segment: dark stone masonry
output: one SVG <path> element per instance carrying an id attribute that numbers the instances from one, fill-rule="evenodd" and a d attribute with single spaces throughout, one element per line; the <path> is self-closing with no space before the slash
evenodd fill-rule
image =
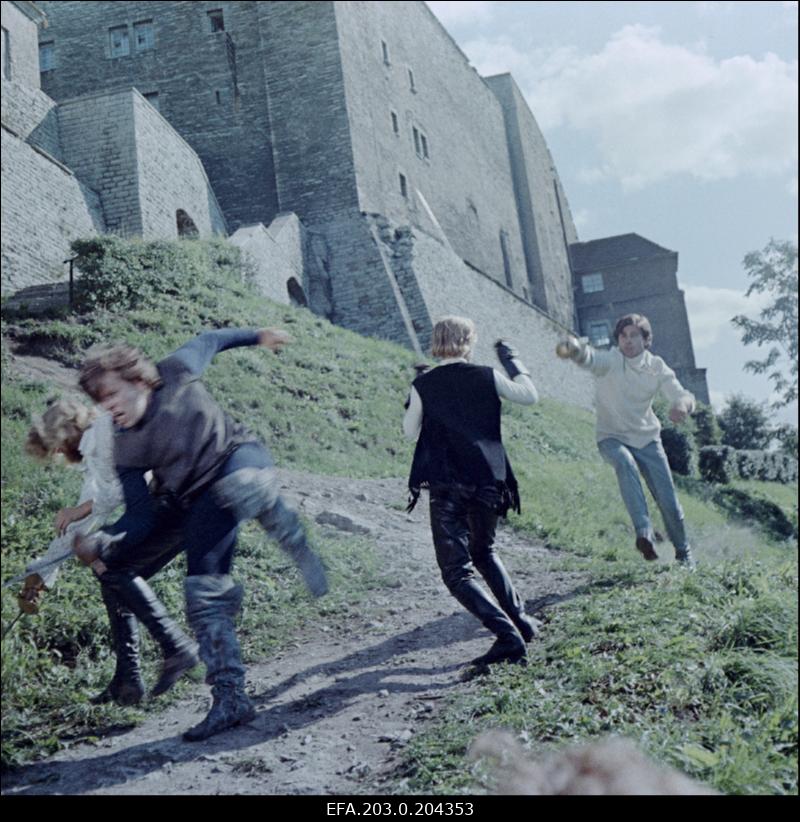
<path id="1" fill-rule="evenodd" d="M 241 248 L 262 291 L 275 300 L 298 303 L 360 333 L 393 340 L 425 354 L 433 321 L 445 312 L 472 315 L 480 331 L 479 359 L 492 362 L 491 342 L 500 335 L 512 337 L 528 360 L 542 392 L 589 407 L 592 401 L 591 378 L 552 357 L 554 342 L 569 329 L 602 343 L 604 324 L 633 309 L 651 316 L 656 347 L 701 401 L 709 400 L 704 371 L 695 367 L 685 304 L 676 282 L 677 254 L 636 235 L 580 243 L 562 184 L 536 120 L 510 74 L 482 78 L 423 2 L 3 2 L 3 182 L 2 293 L 64 279 L 70 241 L 77 237 L 106 232 L 151 238 L 220 234 Z"/>

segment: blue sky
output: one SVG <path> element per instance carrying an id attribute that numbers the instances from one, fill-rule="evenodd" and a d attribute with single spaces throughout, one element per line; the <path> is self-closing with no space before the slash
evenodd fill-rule
<path id="1" fill-rule="evenodd" d="M 726 397 L 737 391 L 765 403 L 772 397 L 768 380 L 742 371 L 746 360 L 760 357 L 766 350 L 743 346 L 729 319 L 740 312 L 756 318 L 761 305 L 756 297 L 745 298 L 748 281 L 741 263 L 745 253 L 763 248 L 772 237 L 797 243 L 798 109 L 798 2 L 485 2 L 427 2 L 479 72 L 485 76 L 510 70 L 521 88 L 547 140 L 565 188 L 581 241 L 633 231 L 679 253 L 678 281 L 685 293 L 698 367 L 707 367 L 712 403 L 720 409 Z M 776 419 L 797 422 L 797 404 L 776 414 Z"/>

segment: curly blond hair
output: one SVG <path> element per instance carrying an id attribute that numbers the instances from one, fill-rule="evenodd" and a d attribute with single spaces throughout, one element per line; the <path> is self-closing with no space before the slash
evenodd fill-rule
<path id="1" fill-rule="evenodd" d="M 78 463 L 82 458 L 79 449 L 80 440 L 95 418 L 96 412 L 76 400 L 69 398 L 61 398 L 51 402 L 44 414 L 32 417 L 32 424 L 25 443 L 25 451 L 34 458 L 44 461 L 50 459 L 57 453 L 61 452 L 69 462 Z"/>
<path id="2" fill-rule="evenodd" d="M 142 381 L 150 388 L 157 388 L 162 382 L 155 365 L 138 348 L 122 343 L 117 344 L 94 346 L 87 352 L 80 372 L 79 383 L 82 389 L 95 401 L 99 401 L 100 382 L 107 372 L 117 372 L 120 378 L 131 382 Z"/>
<path id="3" fill-rule="evenodd" d="M 471 351 L 477 339 L 476 327 L 471 319 L 457 316 L 445 316 L 435 323 L 432 333 L 431 353 L 433 357 L 442 359 L 456 357 L 467 357 Z"/>

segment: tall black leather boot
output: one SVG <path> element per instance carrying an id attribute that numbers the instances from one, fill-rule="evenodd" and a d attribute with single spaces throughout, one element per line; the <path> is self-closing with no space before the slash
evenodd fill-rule
<path id="1" fill-rule="evenodd" d="M 513 663 L 521 662 L 526 656 L 525 643 L 513 623 L 487 595 L 478 583 L 473 579 L 464 579 L 449 588 L 454 597 L 471 613 L 479 619 L 485 627 L 497 636 L 497 640 L 487 653 L 473 660 L 473 664 L 486 665 L 505 661 Z"/>
<path id="2" fill-rule="evenodd" d="M 151 692 L 151 696 L 157 696 L 167 691 L 181 676 L 199 663 L 196 643 L 191 640 L 168 614 L 164 606 L 144 579 L 129 572 L 108 570 L 102 576 L 102 581 L 127 608 L 138 618 L 161 648 L 164 659 L 159 679 Z"/>
<path id="3" fill-rule="evenodd" d="M 188 741 L 199 741 L 241 724 L 245 724 L 255 719 L 255 708 L 246 693 L 244 685 L 245 669 L 241 659 L 241 652 L 235 629 L 235 619 L 241 609 L 243 594 L 242 585 L 234 583 L 228 574 L 188 576 L 185 581 L 187 618 L 199 641 L 200 653 L 206 666 L 206 682 L 211 685 L 213 700 L 209 713 L 202 722 L 186 731 L 182 737 Z"/>
<path id="4" fill-rule="evenodd" d="M 484 579 L 501 608 L 510 618 L 526 642 L 530 642 L 539 634 L 541 623 L 525 614 L 523 605 L 504 566 L 499 558 L 494 552 L 490 552 L 486 557 L 479 561 L 474 562 L 476 568 Z"/>
<path id="5" fill-rule="evenodd" d="M 114 702 L 121 705 L 132 705 L 140 702 L 145 692 L 145 687 L 142 679 L 138 649 L 139 643 L 138 625 L 135 615 L 119 601 L 112 590 L 101 584 L 101 594 L 107 611 L 116 659 L 116 666 L 113 678 L 105 689 L 90 700 L 92 704 L 99 705 Z"/>

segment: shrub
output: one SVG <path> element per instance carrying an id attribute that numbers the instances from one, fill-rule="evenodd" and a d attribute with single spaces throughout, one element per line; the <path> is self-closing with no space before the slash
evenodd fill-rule
<path id="1" fill-rule="evenodd" d="M 719 488 L 712 495 L 712 500 L 732 516 L 750 523 L 756 522 L 771 534 L 781 539 L 786 539 L 797 536 L 796 528 L 779 506 L 768 500 L 761 498 L 742 490 L 733 488 Z"/>
<path id="2" fill-rule="evenodd" d="M 721 441 L 722 432 L 716 417 L 712 409 L 708 406 L 699 402 L 696 409 L 692 416 L 695 427 L 694 439 L 697 449 L 707 446 L 719 445 Z"/>
<path id="3" fill-rule="evenodd" d="M 112 235 L 111 234 L 72 242 L 72 248 L 77 256 L 76 265 L 80 273 L 76 281 L 75 310 L 86 312 L 99 308 L 121 311 L 152 306 L 166 295 L 180 294 L 196 281 L 209 279 L 215 269 L 239 267 L 239 252 L 237 248 L 221 241 L 156 241 L 128 240 Z"/>
<path id="4" fill-rule="evenodd" d="M 685 476 L 690 476 L 695 473 L 696 461 L 696 454 L 691 434 L 676 427 L 663 427 L 661 433 L 661 441 L 667 456 L 670 467 L 674 472 Z"/>
<path id="5" fill-rule="evenodd" d="M 735 455 L 737 451 L 729 446 L 707 446 L 700 449 L 699 458 L 699 469 L 701 477 L 708 482 L 727 484 L 738 477 L 738 467 Z"/>

